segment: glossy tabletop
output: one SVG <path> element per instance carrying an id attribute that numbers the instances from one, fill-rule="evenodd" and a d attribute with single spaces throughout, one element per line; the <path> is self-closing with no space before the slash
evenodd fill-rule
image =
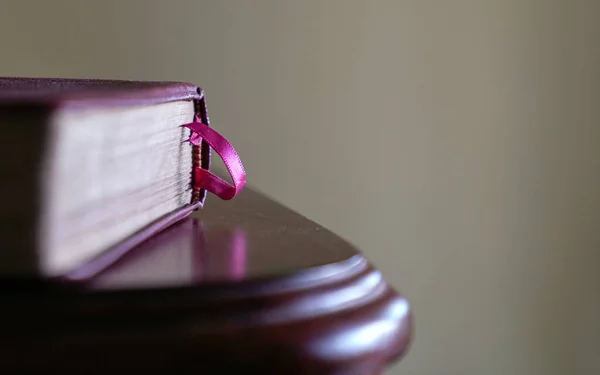
<path id="1" fill-rule="evenodd" d="M 352 246 L 330 231 L 254 191 L 248 189 L 233 201 L 209 200 L 203 209 L 137 247 L 112 265 L 87 279 L 74 282 L 26 282 L 4 281 L 0 284 L 0 327 L 1 371 L 37 372 L 42 370 L 101 373 L 126 369 L 155 374 L 207 371 L 214 373 L 299 374 L 368 374 L 378 372 L 405 352 L 410 340 L 411 322 L 408 303 L 387 284 L 381 274 Z"/>

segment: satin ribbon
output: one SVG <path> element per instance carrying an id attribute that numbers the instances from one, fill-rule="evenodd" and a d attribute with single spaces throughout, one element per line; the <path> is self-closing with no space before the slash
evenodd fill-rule
<path id="1" fill-rule="evenodd" d="M 201 145 L 202 140 L 206 141 L 210 146 L 222 159 L 232 180 L 233 185 L 222 179 L 211 172 L 198 166 L 193 171 L 193 177 L 194 187 L 204 189 L 218 196 L 222 199 L 227 200 L 231 199 L 237 195 L 244 187 L 246 183 L 246 174 L 242 163 L 237 153 L 231 144 L 221 135 L 216 131 L 204 123 L 196 116 L 195 121 L 181 126 L 191 129 L 192 134 L 189 140 L 193 145 L 197 146 Z"/>

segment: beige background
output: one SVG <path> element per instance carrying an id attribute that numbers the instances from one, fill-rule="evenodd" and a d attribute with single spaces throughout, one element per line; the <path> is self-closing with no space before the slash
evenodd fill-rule
<path id="1" fill-rule="evenodd" d="M 234 141 L 247 165 L 251 184 L 355 242 L 411 300 L 417 317 L 416 341 L 406 359 L 389 371 L 393 374 L 567 375 L 600 373 L 600 235 L 598 231 L 600 220 L 600 0 L 470 0 L 358 1 L 328 0 L 14 1 L 0 0 L 0 75 L 22 75 L 186 80 L 201 84 L 206 89 L 213 124 Z"/>

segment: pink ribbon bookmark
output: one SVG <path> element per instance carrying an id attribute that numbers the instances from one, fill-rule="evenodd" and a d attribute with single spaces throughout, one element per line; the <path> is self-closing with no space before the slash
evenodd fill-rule
<path id="1" fill-rule="evenodd" d="M 197 146 L 201 145 L 202 140 L 206 141 L 210 146 L 222 159 L 233 182 L 233 186 L 208 170 L 199 167 L 195 167 L 193 177 L 195 187 L 205 189 L 225 200 L 233 199 L 244 187 L 246 183 L 246 174 L 242 163 L 237 153 L 231 144 L 221 135 L 216 131 L 204 123 L 203 124 L 197 116 L 195 122 L 183 125 L 182 126 L 190 129 L 192 134 L 189 140 L 193 145 Z"/>

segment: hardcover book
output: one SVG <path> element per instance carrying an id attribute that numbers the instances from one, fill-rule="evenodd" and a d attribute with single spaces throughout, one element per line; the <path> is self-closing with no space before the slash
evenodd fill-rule
<path id="1" fill-rule="evenodd" d="M 245 185 L 245 174 L 239 158 L 229 143 L 209 126 L 203 91 L 195 85 L 177 82 L 148 82 L 80 79 L 18 78 L 0 78 L 0 171 L 2 178 L 0 185 L 0 276 L 61 277 L 96 259 L 109 262 L 154 234 L 202 207 L 207 190 L 225 199 L 231 199 Z M 233 180 L 232 186 L 210 172 L 209 148 L 222 156 Z"/>

